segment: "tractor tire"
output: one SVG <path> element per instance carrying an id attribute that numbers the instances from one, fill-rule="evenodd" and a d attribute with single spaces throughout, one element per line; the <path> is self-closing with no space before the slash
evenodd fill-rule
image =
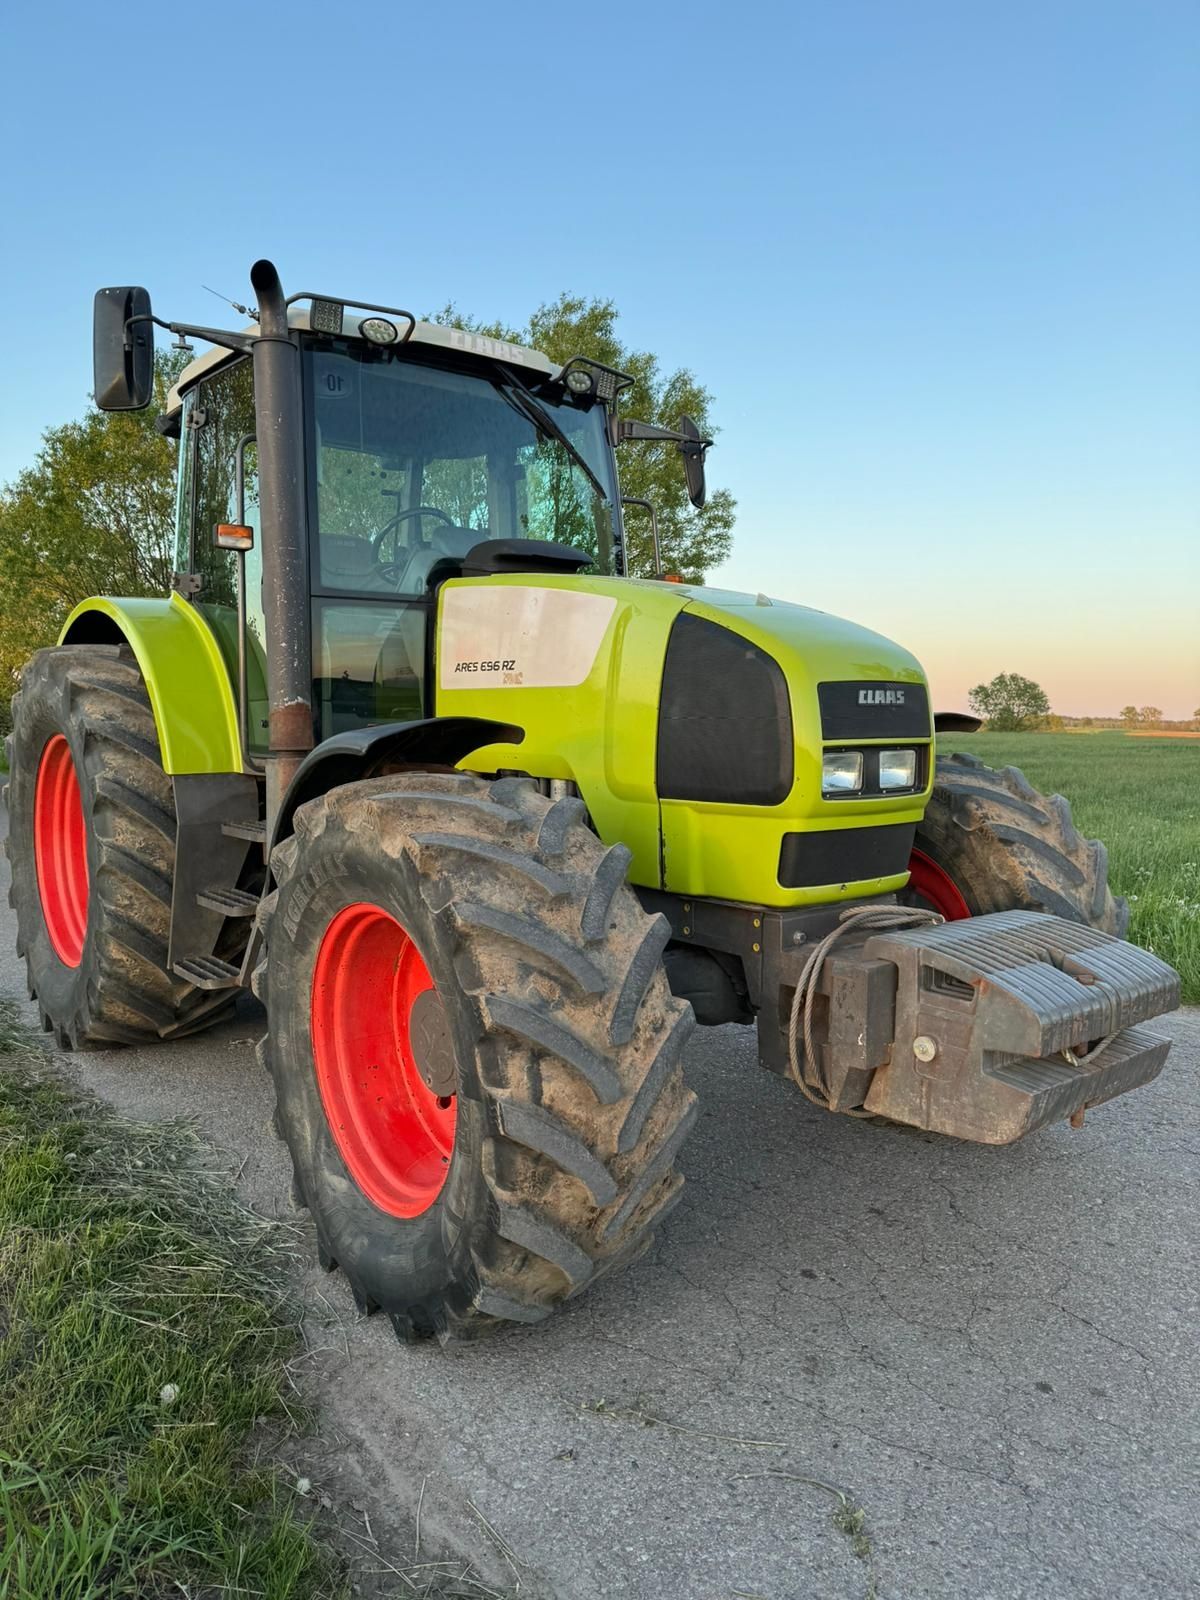
<path id="1" fill-rule="evenodd" d="M 400 1338 L 465 1339 L 509 1322 L 535 1323 L 607 1271 L 640 1255 L 682 1187 L 673 1163 L 695 1117 L 695 1097 L 684 1087 L 679 1056 L 694 1023 L 690 1006 L 670 994 L 661 959 L 670 932 L 664 918 L 647 916 L 625 881 L 630 854 L 620 844 L 604 849 L 577 798 L 546 799 L 529 780 L 409 771 L 346 785 L 308 803 L 295 813 L 296 832 L 271 854 L 275 888 L 260 908 L 265 953 L 253 985 L 269 1009 L 269 1034 L 260 1048 L 277 1095 L 275 1125 L 293 1156 L 294 1196 L 313 1214 L 321 1263 L 344 1270 L 361 1311 L 385 1310 Z"/>
<path id="2" fill-rule="evenodd" d="M 1108 891 L 1106 849 L 1100 841 L 1084 839 L 1073 824 L 1069 806 L 1062 796 L 1040 794 L 1016 768 L 993 769 L 974 755 L 958 753 L 937 758 L 933 794 L 916 834 L 911 883 L 902 900 L 931 907 L 950 918 L 1024 908 L 1049 913 L 1122 937 L 1130 915 L 1125 901 Z"/>
<path id="3" fill-rule="evenodd" d="M 139 668 L 128 647 L 93 644 L 41 650 L 27 664 L 13 706 L 13 731 L 6 744 L 11 775 L 5 793 L 10 817 L 6 848 L 11 867 L 10 903 L 17 916 L 17 953 L 25 959 L 30 998 L 38 1002 L 43 1027 L 62 1049 L 94 1049 L 176 1038 L 205 1028 L 231 1009 L 233 995 L 199 990 L 169 973 L 167 965 L 176 841 L 176 816 L 171 778 L 163 770 L 155 722 Z"/>

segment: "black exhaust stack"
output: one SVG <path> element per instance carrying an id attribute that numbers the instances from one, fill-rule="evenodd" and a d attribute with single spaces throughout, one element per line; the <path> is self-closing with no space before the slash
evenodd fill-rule
<path id="1" fill-rule="evenodd" d="M 250 275 L 258 309 L 260 330 L 253 351 L 260 503 L 269 713 L 269 755 L 266 784 L 268 837 L 293 774 L 313 744 L 311 625 L 310 618 L 300 348 L 288 329 L 286 304 L 278 272 L 269 260 L 255 262 Z"/>

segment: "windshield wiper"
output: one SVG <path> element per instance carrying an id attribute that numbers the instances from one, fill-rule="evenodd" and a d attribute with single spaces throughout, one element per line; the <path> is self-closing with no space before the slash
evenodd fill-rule
<path id="1" fill-rule="evenodd" d="M 530 391 L 511 369 L 503 367 L 504 378 L 492 375 L 491 381 L 503 398 L 539 431 L 545 433 L 563 447 L 583 472 L 599 497 L 607 503 L 611 497 L 586 459 L 561 426 L 538 402 Z"/>

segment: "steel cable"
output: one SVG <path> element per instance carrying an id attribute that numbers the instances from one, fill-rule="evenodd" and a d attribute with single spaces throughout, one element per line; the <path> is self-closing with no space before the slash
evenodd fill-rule
<path id="1" fill-rule="evenodd" d="M 833 1111 L 827 1096 L 823 1098 L 804 1079 L 798 1052 L 798 1038 L 803 1020 L 803 1041 L 805 1058 L 813 1067 L 815 1076 L 823 1081 L 813 1035 L 813 1017 L 818 984 L 826 958 L 841 939 L 851 932 L 866 929 L 874 931 L 941 924 L 946 918 L 927 909 L 892 905 L 853 907 L 842 912 L 837 926 L 813 947 L 801 971 L 791 1005 L 788 1032 L 788 1058 L 790 1075 L 807 1099 L 827 1111 Z M 861 1117 L 872 1115 L 860 1109 L 841 1113 Z"/>

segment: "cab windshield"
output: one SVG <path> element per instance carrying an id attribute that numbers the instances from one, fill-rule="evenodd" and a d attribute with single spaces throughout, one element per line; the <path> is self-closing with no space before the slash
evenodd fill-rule
<path id="1" fill-rule="evenodd" d="M 413 597 L 426 595 L 434 583 L 458 570 L 467 554 L 483 540 L 525 538 L 559 541 L 588 553 L 594 571 L 615 573 L 615 489 L 602 405 L 579 406 L 568 395 L 527 394 L 520 384 L 474 372 L 424 364 L 411 348 L 391 353 L 349 342 L 330 341 L 304 349 L 315 471 L 318 589 Z"/>

